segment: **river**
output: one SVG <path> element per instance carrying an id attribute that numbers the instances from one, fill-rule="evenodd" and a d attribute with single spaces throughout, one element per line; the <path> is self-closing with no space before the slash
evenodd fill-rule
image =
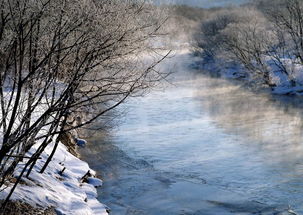
<path id="1" fill-rule="evenodd" d="M 191 64 L 196 60 L 187 52 L 176 53 L 175 59 L 165 63 L 161 68 L 175 70 L 170 82 L 164 89 L 155 91 L 143 97 L 133 98 L 117 109 L 124 114 L 115 128 L 96 134 L 89 139 L 90 144 L 82 152 L 83 158 L 103 177 L 104 185 L 99 191 L 99 199 L 110 207 L 113 215 L 146 215 L 179 215 L 278 214 L 292 214 L 290 208 L 298 214 L 303 214 L 303 168 L 302 99 L 297 97 L 273 96 L 266 92 L 255 92 L 243 86 L 243 82 L 232 81 L 217 77 L 212 77 L 192 68 Z"/>

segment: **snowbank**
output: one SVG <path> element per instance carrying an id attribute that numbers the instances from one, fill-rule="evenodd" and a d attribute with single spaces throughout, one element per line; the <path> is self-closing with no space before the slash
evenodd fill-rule
<path id="1" fill-rule="evenodd" d="M 302 97 L 303 93 L 303 86 L 287 87 L 289 86 L 278 86 L 273 89 L 273 93 L 275 94 L 282 95 L 301 95 Z"/>
<path id="2" fill-rule="evenodd" d="M 271 87 L 273 94 L 286 95 L 303 95 L 303 65 L 296 63 L 295 65 L 290 59 L 284 58 L 286 59 L 281 59 L 286 67 L 291 74 L 287 75 L 279 68 L 273 63 L 271 59 L 266 61 L 269 71 L 271 71 L 269 75 L 272 83 L 274 87 Z M 225 60 L 203 58 L 199 65 L 198 64 L 198 69 L 204 70 L 210 73 L 217 74 L 224 78 L 230 79 L 234 79 L 243 80 L 247 82 L 258 83 L 262 83 L 261 77 L 257 78 L 243 66 L 233 61 L 223 61 Z"/>
<path id="3" fill-rule="evenodd" d="M 54 143 L 49 144 L 45 151 L 41 154 L 41 158 L 37 162 L 28 178 L 24 175 L 21 182 L 18 185 L 11 198 L 11 200 L 21 201 L 30 204 L 31 206 L 44 208 L 53 207 L 58 214 L 75 215 L 107 215 L 106 207 L 97 200 L 97 191 L 95 187 L 102 186 L 102 181 L 94 177 L 96 173 L 92 170 L 90 168 L 87 163 L 81 160 L 69 152 L 67 148 L 61 141 L 52 160 L 42 175 L 39 172 L 51 153 L 54 147 Z M 35 122 L 48 108 L 45 102 L 42 101 L 36 108 L 33 113 L 31 123 Z M 5 199 L 13 186 L 13 182 L 12 184 L 0 186 L 0 200 Z M 25 157 L 24 161 L 19 163 L 14 173 L 14 177 L 17 178 L 22 170 L 27 160 Z M 30 156 L 36 152 L 43 140 L 41 138 L 30 150 L 25 156 Z M 39 136 L 47 135 L 50 124 L 44 127 L 39 132 Z M 87 141 L 80 139 L 75 139 L 77 140 L 76 144 L 72 143 L 69 145 L 77 145 L 84 147 Z M 83 180 L 83 175 L 84 177 L 89 170 L 90 174 L 88 180 Z M 3 140 L 3 134 L 0 129 L 0 148 Z M 65 141 L 70 142 L 72 137 L 67 136 Z M 26 110 L 26 105 L 21 105 L 20 109 Z M 7 90 L 5 93 L 9 95 L 14 92 Z M 18 117 L 15 122 L 16 126 L 20 123 Z M 56 140 L 56 136 L 52 139 Z"/>
<path id="4" fill-rule="evenodd" d="M 44 173 L 40 175 L 39 171 L 43 165 L 52 149 L 52 143 L 43 154 L 28 179 L 26 178 L 22 179 L 22 183 L 19 184 L 12 196 L 11 200 L 20 200 L 36 207 L 54 207 L 58 214 L 75 215 L 90 215 L 94 214 L 103 215 L 107 215 L 106 206 L 100 203 L 97 199 L 97 192 L 95 187 L 102 185 L 102 181 L 91 176 L 86 181 L 87 183 L 81 181 L 83 177 L 89 170 L 92 176 L 96 173 L 89 168 L 88 164 L 68 152 L 66 147 L 61 143 L 60 143 L 54 157 Z M 0 199 L 4 199 L 7 195 L 12 185 L 10 186 L 0 193 Z M 21 171 L 22 163 L 20 163 L 17 172 Z M 38 143 L 31 151 L 35 151 L 38 147 Z"/>

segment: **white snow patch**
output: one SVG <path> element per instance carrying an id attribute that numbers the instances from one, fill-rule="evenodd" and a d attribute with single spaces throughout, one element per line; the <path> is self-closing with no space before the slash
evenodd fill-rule
<path id="1" fill-rule="evenodd" d="M 101 180 L 97 178 L 90 177 L 87 179 L 89 184 L 93 185 L 94 187 L 98 187 L 102 186 L 103 183 L 102 180 Z"/>
<path id="2" fill-rule="evenodd" d="M 85 147 L 87 143 L 87 141 L 83 139 L 77 138 L 76 137 L 76 142 L 78 146 L 83 147 Z"/>
<path id="3" fill-rule="evenodd" d="M 40 174 L 39 171 L 43 165 L 48 156 L 48 152 L 52 151 L 52 144 L 41 156 L 42 159 L 38 161 L 28 180 L 24 178 L 23 183 L 18 185 L 12 196 L 11 200 L 21 200 L 34 206 L 45 207 L 55 207 L 57 214 L 76 215 L 91 215 L 95 214 L 102 215 L 107 215 L 106 206 L 101 203 L 97 200 L 97 192 L 95 186 L 101 186 L 103 181 L 90 177 L 88 181 L 92 184 L 81 183 L 81 179 L 89 170 L 93 175 L 95 172 L 89 168 L 87 163 L 69 153 L 63 144 L 60 143 L 54 157 L 43 174 Z M 0 199 L 4 199 L 9 192 L 12 186 L 12 185 L 0 193 Z M 23 166 L 21 162 L 15 176 L 18 176 Z M 36 144 L 31 151 L 33 151 L 37 148 L 39 144 Z M 66 167 L 62 174 L 60 174 L 64 167 Z"/>
<path id="4" fill-rule="evenodd" d="M 277 87 L 273 89 L 273 93 L 276 94 L 283 95 L 287 94 L 292 95 L 303 95 L 303 86 L 287 87 L 281 86 L 283 87 Z"/>

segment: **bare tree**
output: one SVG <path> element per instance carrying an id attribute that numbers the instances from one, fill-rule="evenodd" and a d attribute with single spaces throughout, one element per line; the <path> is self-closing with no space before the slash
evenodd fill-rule
<path id="1" fill-rule="evenodd" d="M 297 29 L 299 32 L 289 34 L 287 28 L 278 21 L 284 16 L 279 13 L 273 12 L 274 16 L 268 12 L 268 7 L 264 6 L 263 1 L 257 3 L 257 8 L 253 6 L 234 8 L 228 11 L 224 10 L 215 11 L 211 17 L 202 23 L 201 33 L 197 34 L 197 45 L 202 48 L 203 53 L 214 58 L 224 62 L 229 61 L 236 62 L 244 66 L 249 73 L 250 77 L 254 77 L 254 81 L 261 81 L 267 85 L 272 87 L 276 85 L 276 80 L 273 80 L 278 73 L 286 77 L 293 86 L 296 85 L 293 69 L 297 61 L 293 58 L 299 59 L 300 54 L 300 31 L 299 23 L 292 29 Z M 292 5 L 287 7 L 286 11 L 293 10 L 300 5 L 291 1 L 286 3 L 281 0 L 276 2 L 278 6 L 275 10 L 281 10 L 286 5 Z M 295 37 L 291 35 L 298 35 L 297 39 L 290 39 Z M 299 22 L 300 18 L 292 18 Z M 258 9 L 262 6 L 264 10 Z M 287 20 L 291 20 L 291 18 L 284 18 Z M 299 13 L 297 9 L 297 17 Z M 287 14 L 284 10 L 283 14 Z"/>
<path id="2" fill-rule="evenodd" d="M 289 44 L 289 49 L 296 58 L 300 60 L 301 64 L 303 63 L 303 2 L 299 0 L 291 0 L 287 1 L 285 0 L 281 0 L 274 3 L 274 7 L 265 10 L 265 13 L 269 18 L 275 26 L 278 31 L 282 32 L 284 33 L 279 36 L 283 36 L 290 40 L 292 44 Z"/>
<path id="3" fill-rule="evenodd" d="M 92 0 L 42 0 L 38 1 L 30 0 L 0 0 L 0 103 L 1 110 L 0 119 L 0 187 L 4 185 L 6 181 L 14 172 L 18 164 L 23 161 L 25 166 L 17 177 L 17 182 L 12 189 L 8 199 L 22 177 L 26 173 L 28 177 L 41 153 L 53 142 L 53 150 L 41 171 L 42 174 L 51 159 L 58 145 L 58 135 L 74 129 L 87 126 L 98 118 L 115 108 L 129 97 L 145 89 L 149 88 L 168 75 L 156 70 L 155 66 L 167 56 L 168 52 L 162 55 L 156 54 L 159 50 L 163 51 L 163 47 L 154 47 L 152 39 L 161 35 L 159 31 L 165 20 L 154 6 L 139 0 L 120 1 Z M 142 63 L 140 56 L 154 56 L 146 63 Z M 35 143 L 40 146 L 28 156 L 26 155 L 32 148 Z M 85 114 L 85 118 L 77 119 L 77 115 Z"/>
<path id="4" fill-rule="evenodd" d="M 201 22 L 200 28 L 193 37 L 196 42 L 195 46 L 201 48 L 204 56 L 214 58 L 218 53 L 218 52 L 222 51 L 222 38 L 220 32 L 226 28 L 230 23 L 234 23 L 238 19 L 234 15 L 232 11 L 228 11 L 224 9 L 222 9 L 217 11 L 213 11 L 211 15 L 206 19 Z"/>
<path id="5" fill-rule="evenodd" d="M 256 78 L 261 77 L 264 82 L 271 87 L 272 84 L 270 75 L 271 69 L 268 65 L 266 55 L 270 46 L 274 43 L 275 39 L 268 28 L 266 19 L 257 11 L 250 8 L 245 10 L 245 16 L 237 23 L 233 23 L 228 26 L 222 32 L 224 45 L 226 50 L 231 53 L 235 59 L 245 66 L 245 68 L 253 74 Z"/>

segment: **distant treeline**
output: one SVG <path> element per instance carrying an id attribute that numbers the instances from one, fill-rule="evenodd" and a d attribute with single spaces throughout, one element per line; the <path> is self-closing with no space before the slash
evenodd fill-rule
<path id="1" fill-rule="evenodd" d="M 196 53 L 200 54 L 206 63 L 215 62 L 220 62 L 226 70 L 228 65 L 237 65 L 241 70 L 244 76 L 255 83 L 261 83 L 272 87 L 279 86 L 283 86 L 294 87 L 302 84 L 303 46 L 303 1 L 297 0 L 255 0 L 245 5 L 226 8 L 200 9 L 183 6 L 179 6 L 175 8 L 176 13 L 187 18 L 198 22 L 198 27 L 193 37 Z"/>

